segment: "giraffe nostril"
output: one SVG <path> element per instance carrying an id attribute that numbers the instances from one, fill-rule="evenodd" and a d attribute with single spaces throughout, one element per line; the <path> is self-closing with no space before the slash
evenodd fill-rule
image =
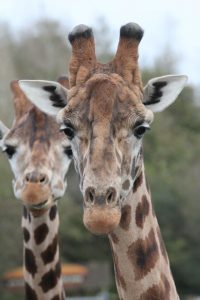
<path id="1" fill-rule="evenodd" d="M 107 197 L 107 203 L 111 203 L 113 198 L 113 194 L 114 193 L 110 192 Z"/>
<path id="2" fill-rule="evenodd" d="M 94 196 L 92 192 L 89 192 L 89 199 L 92 204 L 94 201 Z"/>
<path id="3" fill-rule="evenodd" d="M 111 188 L 108 188 L 106 195 L 106 202 L 107 204 L 111 204 L 115 202 L 116 200 L 116 191 L 115 189 L 110 187 Z"/>
<path id="4" fill-rule="evenodd" d="M 95 192 L 94 188 L 90 187 L 88 188 L 87 189 L 85 195 L 85 202 L 88 204 L 94 204 L 95 200 Z"/>
<path id="5" fill-rule="evenodd" d="M 28 173 L 27 175 L 26 173 L 25 179 L 28 183 L 30 180 L 30 173 Z"/>
<path id="6" fill-rule="evenodd" d="M 44 174 L 40 174 L 40 177 L 39 182 L 42 184 L 44 184 L 48 182 L 47 176 Z"/>

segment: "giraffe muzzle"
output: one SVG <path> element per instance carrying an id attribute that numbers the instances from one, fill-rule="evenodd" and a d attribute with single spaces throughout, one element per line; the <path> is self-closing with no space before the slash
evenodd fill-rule
<path id="1" fill-rule="evenodd" d="M 121 212 L 118 206 L 116 207 L 111 208 L 103 206 L 103 207 L 95 207 L 85 208 L 84 209 L 83 221 L 86 228 L 92 233 L 98 235 L 103 235 L 108 234 L 114 230 L 119 224 L 121 217 Z"/>
<path id="2" fill-rule="evenodd" d="M 117 198 L 117 193 L 114 187 L 109 187 L 105 192 L 100 194 L 96 192 L 93 187 L 88 187 L 85 192 L 84 203 L 84 212 L 83 221 L 85 225 L 88 230 L 95 234 L 107 234 L 113 230 L 117 227 L 120 221 L 121 216 L 121 212 L 118 199 Z"/>
<path id="3" fill-rule="evenodd" d="M 41 173 L 34 170 L 33 172 L 30 172 L 25 175 L 24 181 L 24 185 L 22 189 L 21 196 L 21 198 L 23 202 L 23 204 L 29 207 L 29 209 L 37 210 L 41 210 L 48 207 L 49 203 L 51 203 L 51 199 L 52 199 L 48 176 L 44 173 Z"/>

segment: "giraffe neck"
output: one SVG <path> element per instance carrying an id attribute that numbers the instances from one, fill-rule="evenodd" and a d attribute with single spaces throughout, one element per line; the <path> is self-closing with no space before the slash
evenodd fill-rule
<path id="1" fill-rule="evenodd" d="M 122 217 L 119 226 L 109 236 L 110 243 L 112 248 L 115 272 L 116 283 L 119 295 L 121 300 L 158 300 L 175 300 L 179 299 L 170 269 L 168 257 L 165 248 L 160 232 L 158 223 L 152 207 L 151 197 L 146 183 L 143 163 L 141 171 L 135 182 L 132 190 L 124 201 L 122 212 Z"/>
<path id="2" fill-rule="evenodd" d="M 30 300 L 62 300 L 65 298 L 61 273 L 61 267 L 59 257 L 58 232 L 59 226 L 59 216 L 57 210 L 57 206 L 54 205 L 40 216 L 35 216 L 24 207 L 24 213 L 22 219 L 22 226 L 24 237 L 24 250 L 23 267 L 25 283 L 25 299 Z"/>

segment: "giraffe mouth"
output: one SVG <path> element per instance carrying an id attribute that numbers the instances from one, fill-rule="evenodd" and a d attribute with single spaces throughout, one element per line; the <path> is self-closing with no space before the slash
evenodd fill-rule
<path id="1" fill-rule="evenodd" d="M 49 203 L 48 199 L 47 201 L 46 199 L 45 201 L 38 204 L 30 205 L 30 208 L 34 210 L 40 210 L 46 208 Z"/>

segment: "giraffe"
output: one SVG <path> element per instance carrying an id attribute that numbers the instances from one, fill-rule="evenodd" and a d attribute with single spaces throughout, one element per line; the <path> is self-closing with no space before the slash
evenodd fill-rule
<path id="1" fill-rule="evenodd" d="M 59 226 L 59 217 L 57 209 L 57 199 L 63 196 L 67 183 L 65 178 L 71 159 L 72 152 L 68 142 L 64 134 L 60 132 L 58 125 L 52 117 L 46 115 L 31 104 L 26 98 L 21 90 L 17 81 L 12 81 L 11 86 L 14 97 L 15 120 L 10 130 L 2 123 L 0 123 L 0 145 L 8 157 L 14 176 L 13 185 L 15 196 L 22 200 L 23 208 L 22 223 L 23 237 L 23 270 L 25 282 L 25 297 L 27 300 L 48 299 L 55 300 L 64 299 L 65 297 L 61 274 L 61 268 L 59 256 L 58 234 Z M 67 84 L 67 78 L 62 77 L 59 81 L 63 84 Z"/>
<path id="2" fill-rule="evenodd" d="M 151 79 L 143 89 L 142 81 L 138 61 L 138 48 L 144 32 L 141 27 L 134 23 L 129 23 L 121 27 L 118 48 L 114 59 L 106 64 L 97 63 L 93 34 L 91 28 L 81 25 L 75 27 L 69 35 L 69 40 L 72 46 L 72 57 L 70 63 L 70 89 L 63 89 L 58 83 L 50 82 L 24 80 L 20 81 L 20 86 L 33 103 L 46 112 L 55 116 L 60 126 L 70 141 L 76 169 L 80 177 L 80 189 L 83 195 L 83 220 L 85 225 L 93 234 L 107 234 L 110 242 L 113 255 L 116 283 L 120 300 L 172 300 L 179 299 L 171 272 L 169 262 L 156 217 L 152 205 L 150 193 L 145 176 L 142 147 L 142 138 L 149 129 L 154 117 L 154 112 L 160 112 L 174 102 L 186 83 L 188 77 L 184 75 L 169 75 Z M 59 102 L 66 106 L 59 110 L 54 108 Z M 48 93 L 44 87 L 49 86 Z"/>

